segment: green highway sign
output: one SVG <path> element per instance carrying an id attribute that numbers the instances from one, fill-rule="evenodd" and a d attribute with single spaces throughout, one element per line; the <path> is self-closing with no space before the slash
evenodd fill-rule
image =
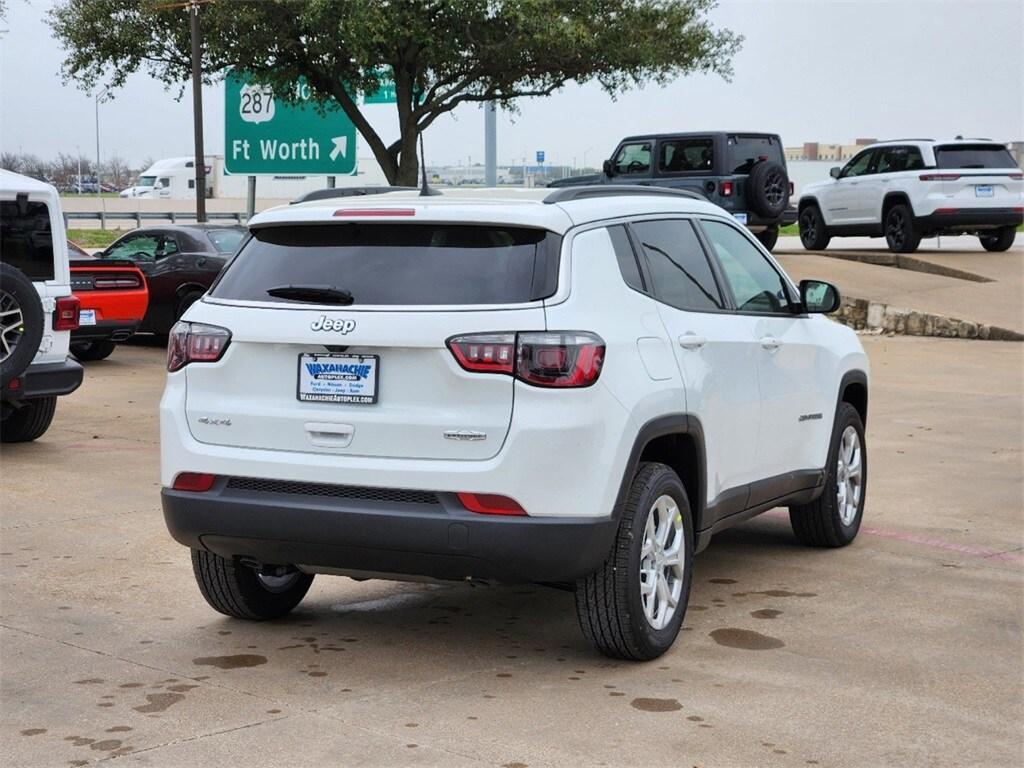
<path id="1" fill-rule="evenodd" d="M 397 104 L 397 98 L 395 86 L 393 81 L 384 81 L 378 90 L 372 93 L 365 94 L 364 99 L 364 104 Z"/>
<path id="2" fill-rule="evenodd" d="M 309 88 L 302 79 L 293 85 L 297 101 L 290 103 L 276 96 L 268 87 L 254 83 L 242 73 L 231 71 L 226 78 L 225 97 L 225 169 L 231 175 L 348 175 L 356 172 L 356 128 L 334 100 L 327 102 L 322 116 L 309 100 Z"/>

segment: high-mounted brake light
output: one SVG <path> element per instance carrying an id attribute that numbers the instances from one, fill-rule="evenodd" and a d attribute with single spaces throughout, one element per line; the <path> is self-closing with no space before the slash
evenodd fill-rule
<path id="1" fill-rule="evenodd" d="M 183 472 L 176 475 L 173 482 L 173 489 L 181 491 L 200 492 L 210 491 L 216 480 L 216 475 L 204 473 Z"/>
<path id="2" fill-rule="evenodd" d="M 338 209 L 332 214 L 336 217 L 408 217 L 415 216 L 415 209 L 383 208 L 376 209 L 366 208 L 353 208 L 349 209 Z"/>
<path id="3" fill-rule="evenodd" d="M 221 327 L 204 324 L 179 321 L 171 330 L 168 343 L 167 360 L 167 370 L 171 372 L 179 370 L 190 363 L 203 362 L 216 362 L 222 357 L 231 339 L 230 331 Z"/>
<path id="4" fill-rule="evenodd" d="M 605 344 L 599 336 L 590 332 L 552 331 L 548 332 L 488 333 L 458 336 L 448 340 L 448 345 L 460 366 L 468 371 L 480 373 L 496 373 L 509 375 L 534 386 L 549 388 L 576 388 L 590 386 L 599 378 L 605 354 Z"/>
<path id="5" fill-rule="evenodd" d="M 456 493 L 460 503 L 468 510 L 476 513 L 511 516 L 526 516 L 526 511 L 514 500 L 505 496 L 493 494 Z"/>
<path id="6" fill-rule="evenodd" d="M 720 185 L 721 195 L 727 197 L 732 196 L 734 188 L 732 181 L 723 181 Z"/>
<path id="7" fill-rule="evenodd" d="M 75 295 L 56 298 L 53 320 L 53 331 L 72 331 L 79 329 L 80 311 L 80 300 Z"/>
<path id="8" fill-rule="evenodd" d="M 952 181 L 960 179 L 962 174 L 948 173 L 933 173 L 931 174 L 923 174 L 919 175 L 919 180 L 924 181 Z"/>

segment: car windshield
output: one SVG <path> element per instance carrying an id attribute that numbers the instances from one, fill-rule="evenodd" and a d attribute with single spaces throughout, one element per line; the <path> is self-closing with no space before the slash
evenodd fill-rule
<path id="1" fill-rule="evenodd" d="M 274 298 L 268 291 L 293 286 L 337 289 L 351 294 L 354 305 L 461 305 L 523 303 L 552 295 L 555 288 L 560 237 L 544 230 L 518 227 L 433 224 L 350 224 L 279 226 L 256 229 L 210 293 L 216 298 L 259 301 L 287 301 L 285 297 Z"/>
<path id="2" fill-rule="evenodd" d="M 232 229 L 212 230 L 208 231 L 207 234 L 215 249 L 220 253 L 233 253 L 237 250 L 238 246 L 245 235 L 245 230 Z"/>
<path id="3" fill-rule="evenodd" d="M 149 187 L 154 186 L 156 180 L 156 176 L 141 176 L 138 182 L 138 186 L 145 187 Z"/>
<path id="4" fill-rule="evenodd" d="M 937 167 L 941 169 L 1001 168 L 1016 168 L 1017 164 L 1006 148 L 1002 146 L 993 144 L 981 144 L 977 145 L 950 145 L 937 147 L 935 152 Z"/>

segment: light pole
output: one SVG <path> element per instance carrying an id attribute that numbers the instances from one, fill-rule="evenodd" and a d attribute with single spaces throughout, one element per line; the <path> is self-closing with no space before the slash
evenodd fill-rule
<path id="1" fill-rule="evenodd" d="M 100 162 L 101 164 L 100 147 L 99 114 L 98 107 L 100 99 L 107 93 L 106 88 L 94 95 L 95 109 L 95 122 L 96 144 L 96 166 L 95 173 L 97 188 L 97 196 L 100 197 L 102 192 L 100 177 Z"/>
<path id="2" fill-rule="evenodd" d="M 81 151 L 80 146 L 76 145 L 77 165 L 77 176 L 76 193 L 80 195 L 82 191 Z"/>

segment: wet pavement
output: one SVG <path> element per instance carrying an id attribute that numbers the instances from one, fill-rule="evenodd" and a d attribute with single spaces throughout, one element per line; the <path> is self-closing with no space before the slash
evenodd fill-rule
<path id="1" fill-rule="evenodd" d="M 36 444 L 3 447 L 0 552 L 0 752 L 9 766 L 65 766 L 112 760 L 116 766 L 266 765 L 713 766 L 1018 765 L 1024 753 L 1022 675 L 1024 359 L 1023 344 L 907 338 L 866 338 L 874 376 L 868 431 L 870 480 L 863 532 L 853 546 L 833 552 L 798 547 L 778 510 L 716 537 L 697 559 L 692 597 L 683 632 L 670 654 L 647 664 L 613 662 L 594 653 L 577 628 L 571 594 L 535 586 L 481 587 L 362 581 L 319 576 L 299 609 L 286 620 L 260 624 L 231 620 L 209 610 L 195 586 L 187 552 L 166 535 L 159 507 L 157 405 L 163 378 L 161 349 L 121 346 L 108 361 L 90 365 L 81 391 L 61 401 L 53 429 Z"/>

